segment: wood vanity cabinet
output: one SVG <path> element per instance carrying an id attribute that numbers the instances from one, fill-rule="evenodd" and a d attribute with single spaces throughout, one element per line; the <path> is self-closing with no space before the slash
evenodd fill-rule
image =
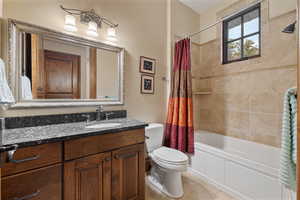
<path id="1" fill-rule="evenodd" d="M 82 200 L 88 199 L 95 200 L 111 200 L 111 173 L 112 169 L 111 162 L 111 153 L 101 153 L 99 154 L 90 156 L 79 159 L 65 163 L 64 170 L 64 199 Z"/>
<path id="2" fill-rule="evenodd" d="M 113 187 L 112 194 L 112 200 L 139 200 L 145 198 L 145 187 L 144 183 L 145 179 L 145 158 L 144 154 L 145 149 L 143 144 L 138 144 L 140 145 L 135 145 L 112 152 L 112 189 Z"/>
<path id="3" fill-rule="evenodd" d="M 117 133 L 110 133 L 96 136 L 92 136 L 50 144 L 44 144 L 20 149 L 16 150 L 15 159 L 22 159 L 30 157 L 35 159 L 26 161 L 21 163 L 12 163 L 7 161 L 7 153 L 2 155 L 6 161 L 2 167 L 2 171 L 1 190 L 2 188 L 1 200 L 102 200 L 145 200 L 145 146 L 144 129 L 136 129 L 138 130 L 125 131 Z"/>

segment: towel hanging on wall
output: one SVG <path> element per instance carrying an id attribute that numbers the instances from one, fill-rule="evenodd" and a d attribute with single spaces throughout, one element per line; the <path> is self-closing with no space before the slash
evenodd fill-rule
<path id="1" fill-rule="evenodd" d="M 287 188 L 295 191 L 296 187 L 296 172 L 297 138 L 297 88 L 289 88 L 285 94 L 284 99 L 284 105 L 282 125 L 282 134 L 281 149 L 280 164 L 279 179 L 282 184 Z"/>
<path id="2" fill-rule="evenodd" d="M 11 91 L 8 85 L 6 77 L 5 69 L 5 65 L 2 59 L 0 57 L 0 103 L 14 103 L 15 101 L 14 96 L 13 96 Z"/>

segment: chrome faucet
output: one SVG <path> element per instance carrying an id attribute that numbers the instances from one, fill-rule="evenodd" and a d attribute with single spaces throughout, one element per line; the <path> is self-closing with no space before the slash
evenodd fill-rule
<path id="1" fill-rule="evenodd" d="M 96 121 L 100 121 L 101 119 L 101 114 L 104 110 L 103 106 L 101 105 L 97 106 L 96 107 Z"/>

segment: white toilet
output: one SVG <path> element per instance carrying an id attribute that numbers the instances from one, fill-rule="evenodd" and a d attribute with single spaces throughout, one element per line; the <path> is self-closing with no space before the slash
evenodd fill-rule
<path id="1" fill-rule="evenodd" d="M 146 129 L 146 134 L 147 138 L 146 142 L 148 153 L 152 160 L 152 166 L 150 175 L 148 177 L 149 182 L 157 189 L 164 193 L 168 196 L 172 198 L 179 198 L 183 196 L 183 189 L 181 173 L 187 170 L 188 162 L 188 156 L 185 154 L 177 150 L 165 147 L 162 147 L 163 133 L 163 129 L 164 129 L 162 124 L 150 124 Z"/>

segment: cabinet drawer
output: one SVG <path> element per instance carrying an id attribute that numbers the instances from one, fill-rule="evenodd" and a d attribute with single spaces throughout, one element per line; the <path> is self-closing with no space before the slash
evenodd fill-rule
<path id="1" fill-rule="evenodd" d="M 15 152 L 12 158 L 15 161 L 9 161 L 8 151 L 4 155 L 4 164 L 2 167 L 2 176 L 6 176 L 18 173 L 27 171 L 28 170 L 34 169 L 46 166 L 57 163 L 62 161 L 62 144 L 60 143 L 54 143 L 50 144 L 46 144 L 18 149 Z"/>
<path id="2" fill-rule="evenodd" d="M 144 129 L 136 129 L 138 130 L 125 131 L 117 133 L 104 134 L 102 135 L 83 138 L 69 141 L 65 142 L 64 148 L 65 156 L 65 160 L 69 160 L 82 157 L 89 155 L 95 154 L 112 150 L 122 147 L 131 145 L 136 144 L 143 143 L 145 140 Z"/>
<path id="3" fill-rule="evenodd" d="M 37 170 L 33 170 L 16 175 L 14 175 L 2 178 L 1 184 L 2 192 L 2 200 L 20 200 L 18 199 L 27 200 L 62 200 L 62 168 L 61 164 L 60 164 L 49 167 L 43 168 Z"/>

